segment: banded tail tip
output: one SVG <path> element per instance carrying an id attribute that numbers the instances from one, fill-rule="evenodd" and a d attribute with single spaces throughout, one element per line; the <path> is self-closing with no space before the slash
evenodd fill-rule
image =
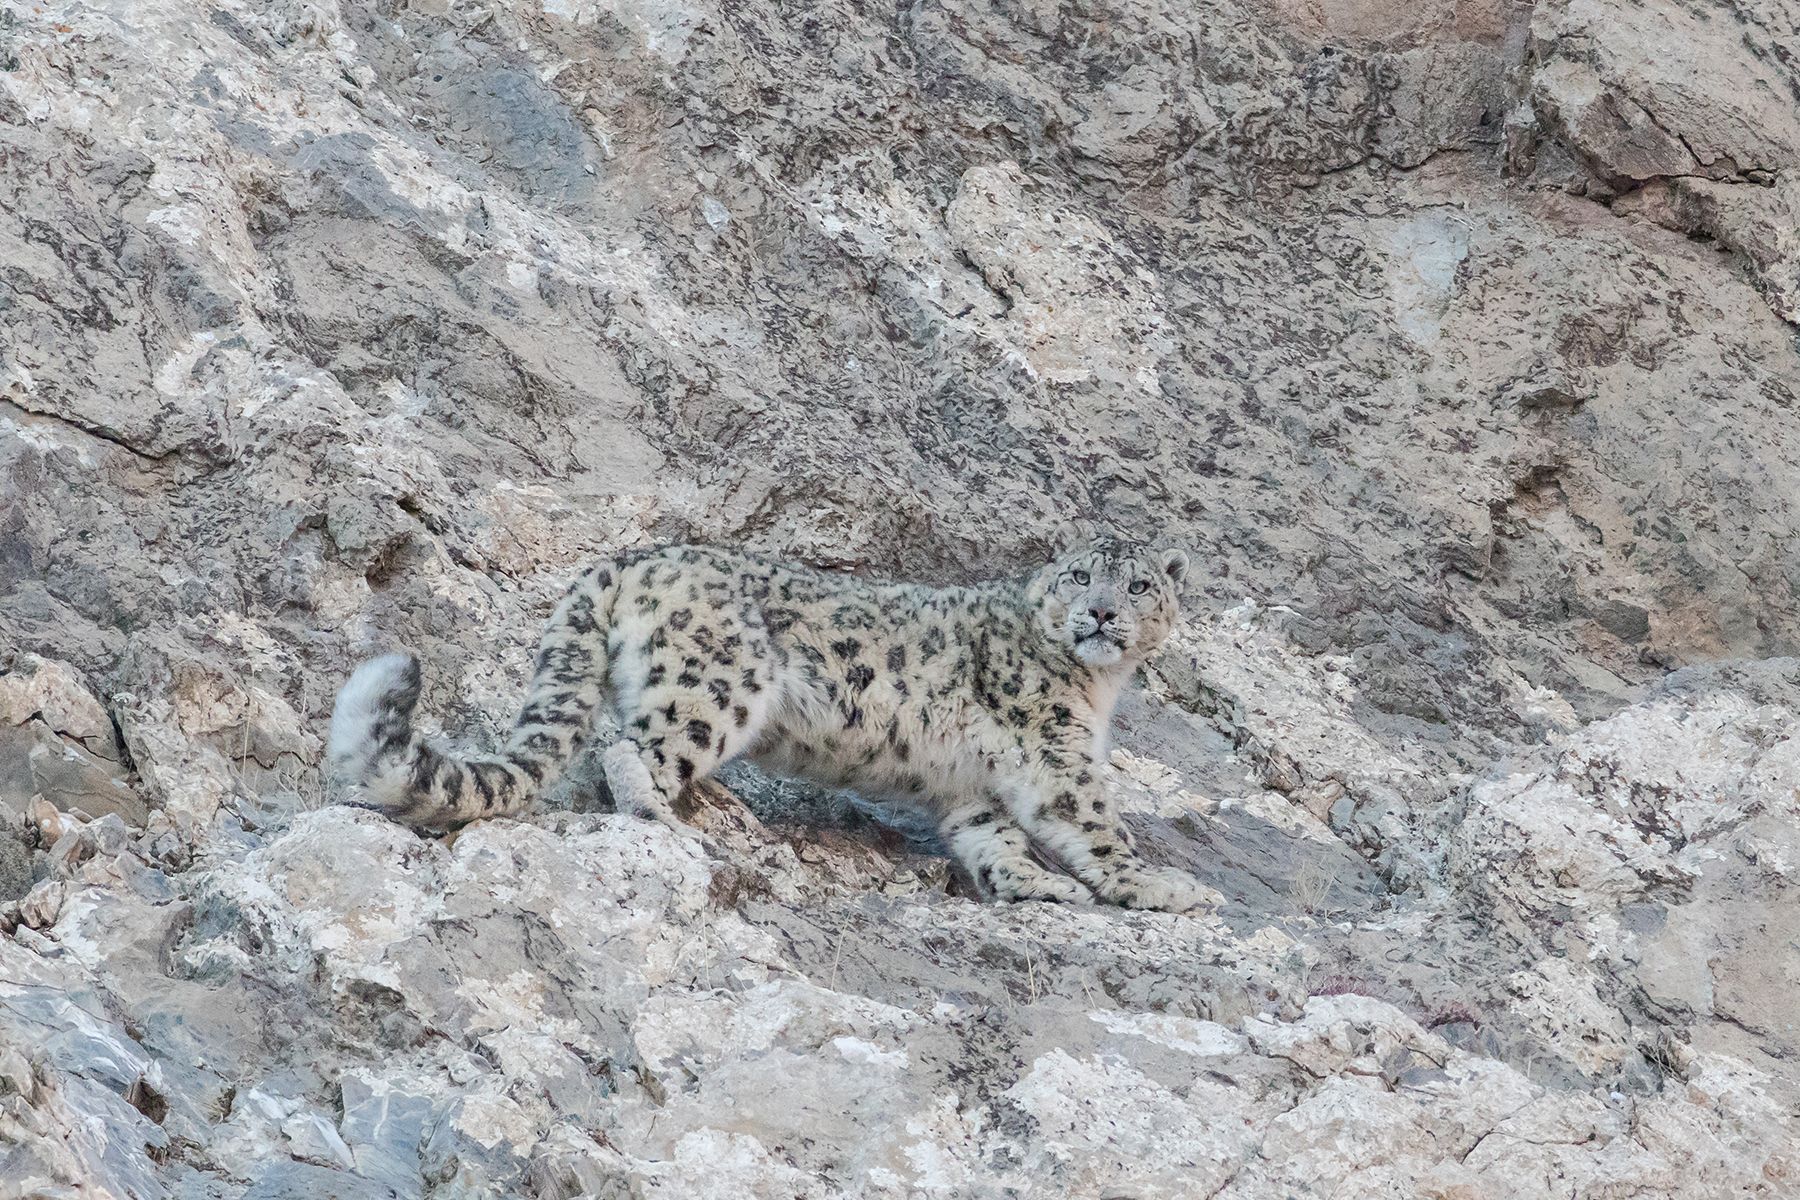
<path id="1" fill-rule="evenodd" d="M 396 652 L 361 664 L 338 692 L 330 723 L 326 752 L 327 775 L 342 788 L 363 785 L 383 760 L 402 753 L 410 743 L 412 719 L 420 694 L 421 674 L 418 660 L 410 654 Z"/>

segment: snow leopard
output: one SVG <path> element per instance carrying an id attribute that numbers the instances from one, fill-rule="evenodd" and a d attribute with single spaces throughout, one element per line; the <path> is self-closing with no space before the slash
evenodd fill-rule
<path id="1" fill-rule="evenodd" d="M 567 587 L 542 636 L 527 697 L 503 746 L 492 754 L 454 750 L 423 739 L 413 727 L 422 678 L 415 656 L 392 653 L 359 666 L 337 697 L 327 740 L 327 772 L 352 800 L 418 828 L 444 828 L 519 812 L 550 786 L 588 738 L 602 703 L 610 703 L 622 734 L 600 754 L 605 779 L 620 811 L 635 811 L 688 833 L 674 806 L 682 791 L 741 755 L 765 771 L 923 810 L 981 889 L 1003 900 L 1092 901 L 1175 912 L 1195 908 L 1206 892 L 1190 874 L 1143 860 L 1108 790 L 1110 724 L 1120 694 L 1175 627 L 1187 554 L 1117 537 L 1086 537 L 1026 576 L 968 586 L 941 587 L 876 581 L 701 545 L 664 546 L 589 566 Z"/>

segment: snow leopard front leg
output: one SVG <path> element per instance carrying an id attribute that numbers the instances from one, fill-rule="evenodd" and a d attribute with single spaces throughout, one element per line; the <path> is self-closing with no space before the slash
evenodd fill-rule
<path id="1" fill-rule="evenodd" d="M 1199 907 L 1208 891 L 1189 874 L 1178 869 L 1151 865 L 1138 856 L 1104 782 L 1104 767 L 1090 759 L 1084 748 L 1069 743 L 1048 747 L 1038 758 L 1045 766 L 1027 782 L 1011 791 L 1012 811 L 1026 831 L 1061 860 L 1100 900 L 1131 908 L 1179 912 Z"/>
<path id="2" fill-rule="evenodd" d="M 950 851 L 985 890 L 991 890 L 998 899 L 1013 901 L 1034 899 L 1070 903 L 1092 901 L 1092 894 L 1081 882 L 1049 870 L 1030 856 L 1028 836 L 995 796 L 983 795 L 952 807 L 940 817 L 939 830 Z"/>

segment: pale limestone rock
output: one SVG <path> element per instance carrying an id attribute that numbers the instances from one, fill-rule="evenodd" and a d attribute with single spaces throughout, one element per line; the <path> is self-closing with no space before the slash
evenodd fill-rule
<path id="1" fill-rule="evenodd" d="M 16 9 L 0 43 L 0 815 L 0 1168 L 8 1187 L 144 1196 L 1221 1197 L 1787 1196 L 1800 1187 L 1800 965 L 1800 642 L 1795 27 L 1778 5 L 1421 3 L 955 1 L 899 8 L 682 3 L 48 0 Z M 434 841 L 330 803 L 317 771 L 323 716 L 352 661 L 405 644 L 427 660 L 426 711 L 450 733 L 492 738 L 517 702 L 537 626 L 579 563 L 669 538 L 726 542 L 836 568 L 954 581 L 1031 568 L 1062 517 L 1147 529 L 1197 562 L 1185 625 L 1121 711 L 1112 754 L 1121 802 L 1146 853 L 1200 874 L 1212 911 L 1189 917 L 983 903 L 901 816 L 739 772 L 695 799 L 702 844 L 602 809 L 590 762 L 541 811 Z"/>

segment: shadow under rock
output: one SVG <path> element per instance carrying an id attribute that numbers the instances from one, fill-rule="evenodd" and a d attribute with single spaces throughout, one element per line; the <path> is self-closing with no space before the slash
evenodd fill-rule
<path id="1" fill-rule="evenodd" d="M 1219 801 L 1210 811 L 1160 816 L 1142 810 L 1127 817 L 1140 848 L 1149 859 L 1189 871 L 1225 898 L 1217 914 L 1235 933 L 1311 919 L 1366 920 L 1392 907 L 1389 889 L 1367 861 L 1305 813 L 1291 812 L 1287 801 L 1269 791 L 1235 752 L 1229 738 L 1200 718 L 1173 705 L 1156 703 L 1134 692 L 1121 704 L 1116 723 L 1118 746 L 1169 767 L 1179 775 L 1182 788 Z"/>

